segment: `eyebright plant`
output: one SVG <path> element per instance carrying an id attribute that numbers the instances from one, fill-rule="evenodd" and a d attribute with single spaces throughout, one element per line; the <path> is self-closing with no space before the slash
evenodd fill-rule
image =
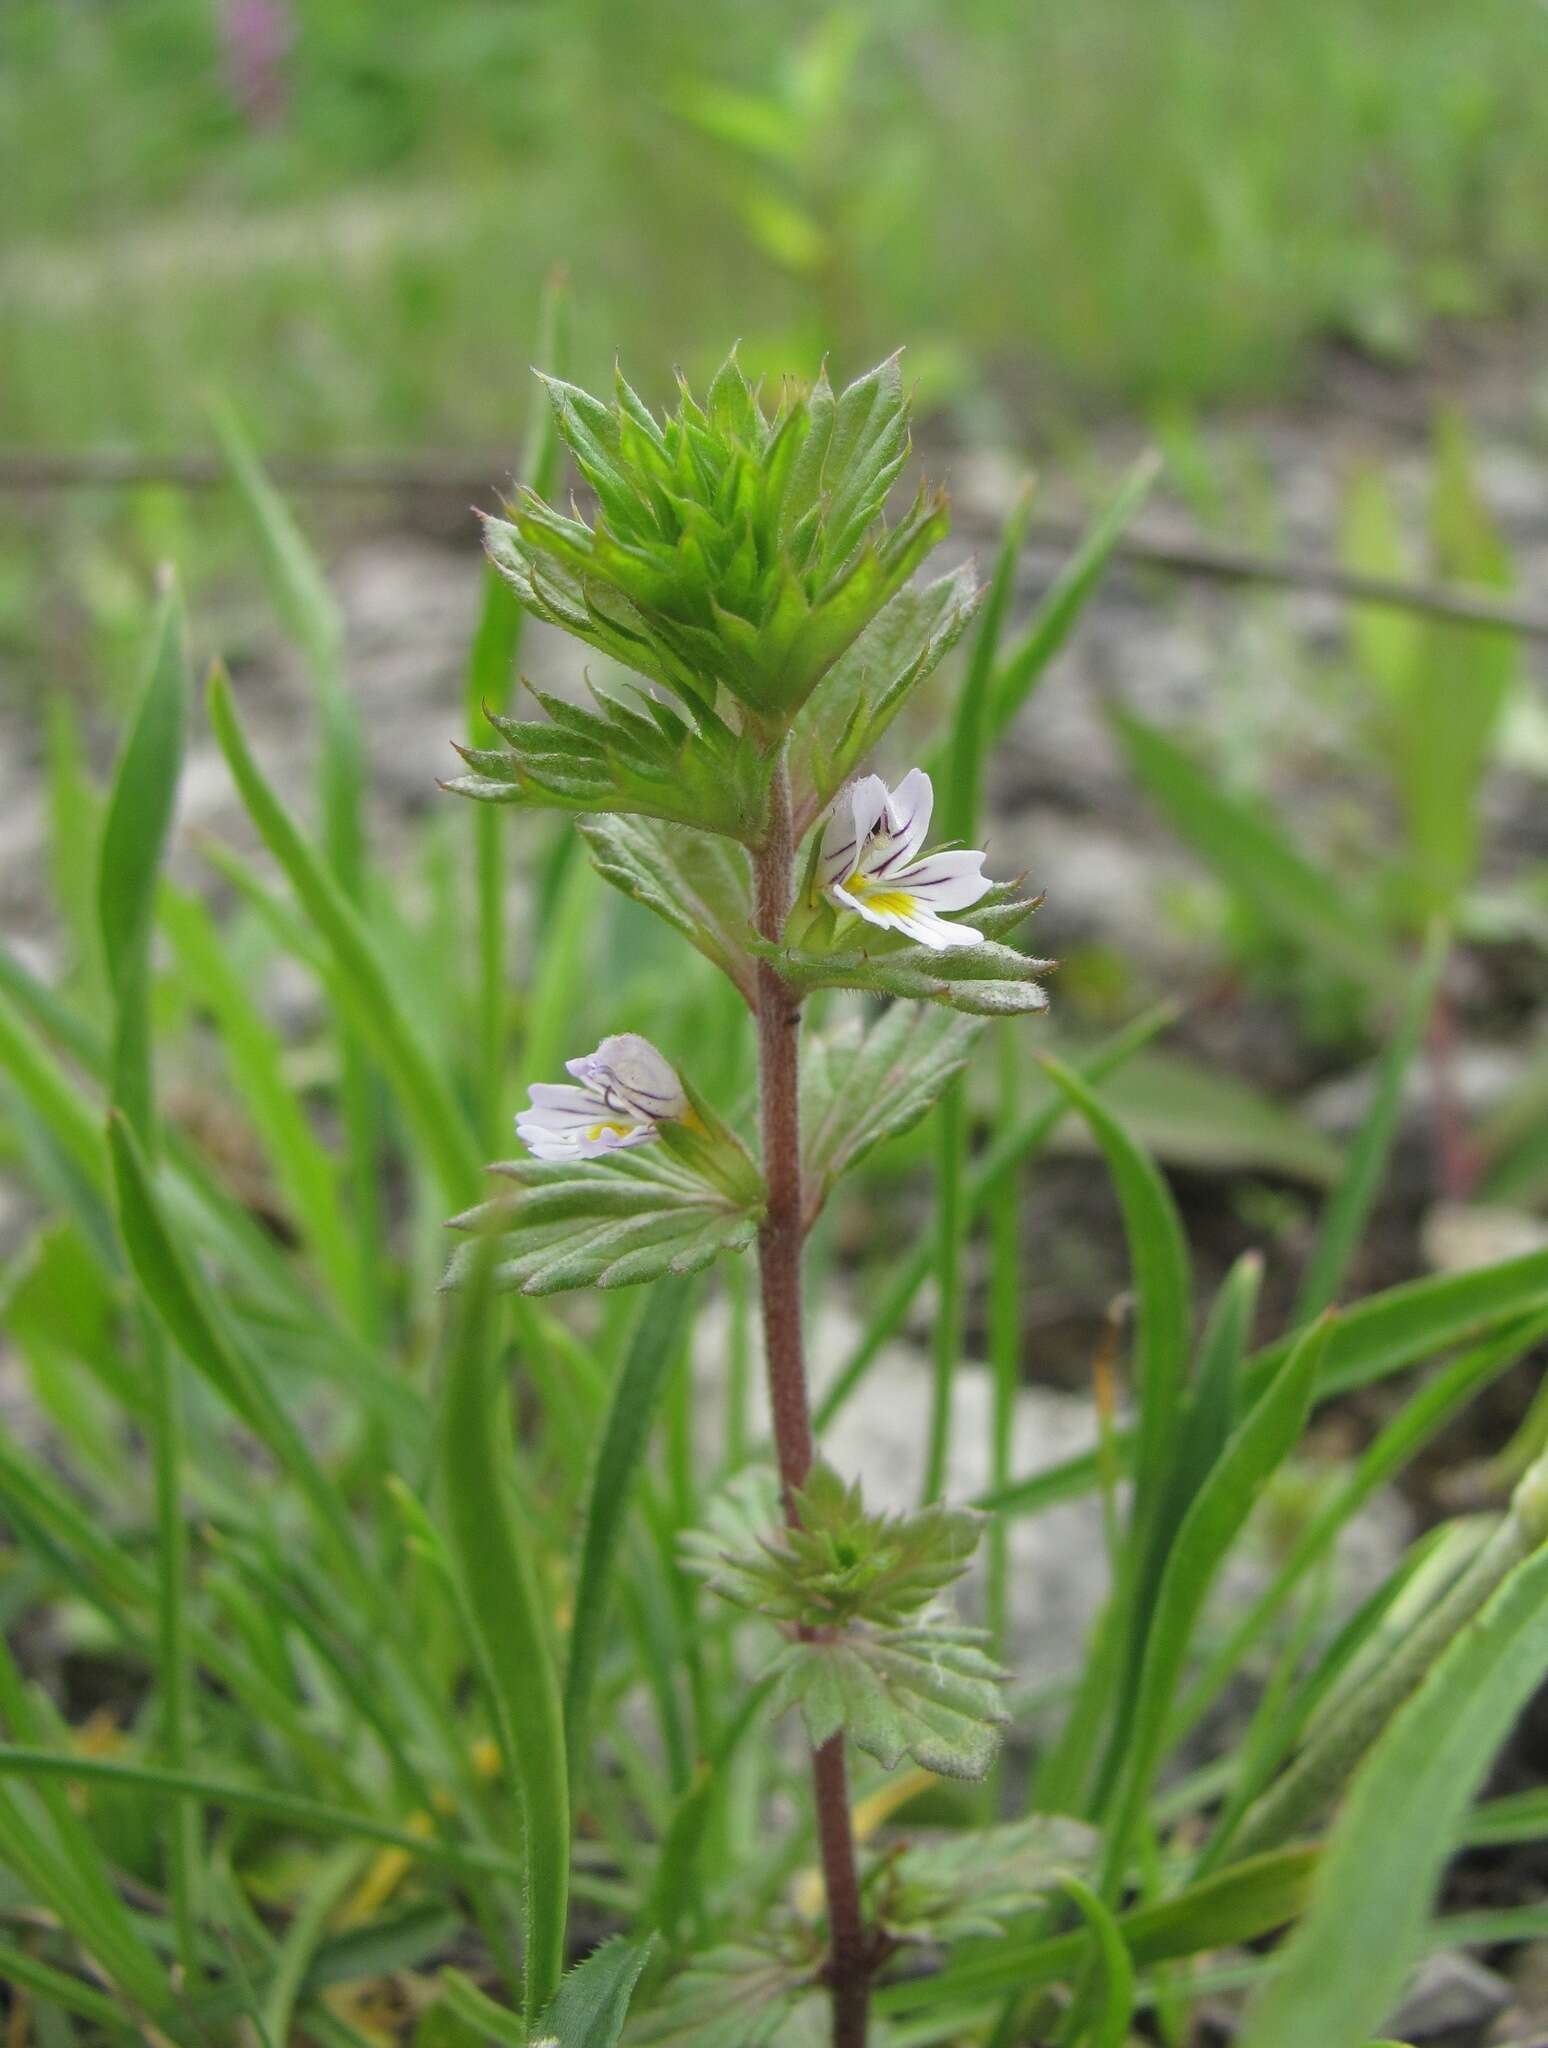
<path id="1" fill-rule="evenodd" d="M 226 408 L 220 442 L 316 694 L 320 831 L 314 841 L 257 761 L 225 675 L 210 679 L 209 726 L 288 900 L 229 848 L 217 863 L 242 900 L 232 941 L 164 859 L 175 821 L 187 675 L 175 589 L 158 606 L 143 687 L 104 801 L 60 696 L 48 748 L 56 899 L 69 962 L 47 985 L 0 946 L 0 1143 L 38 1221 L 0 1279 L 7 1341 L 42 1424 L 0 1434 L 7 1638 L 0 1638 L 0 1985 L 40 2041 L 357 2041 L 386 2023 L 416 2048 L 809 2048 L 1122 2047 L 1142 2003 L 1180 2040 L 1230 1980 L 1246 1989 L 1242 2048 L 1369 2048 L 1426 1944 L 1493 1945 L 1536 1931 L 1517 1906 L 1427 1924 L 1452 1854 L 1548 1834 L 1541 1791 L 1477 1801 L 1488 1763 L 1548 1664 L 1548 1482 L 1538 1415 L 1489 1469 L 1495 1505 L 1429 1531 L 1352 1615 L 1329 1568 L 1352 1515 L 1548 1335 L 1548 1252 L 1410 1280 L 1330 1318 L 1365 1229 L 1441 951 L 1418 960 L 1365 1122 L 1323 1211 L 1299 1303 L 1275 1340 L 1253 1347 L 1262 1261 L 1244 1254 L 1195 1331 L 1196 1284 L 1172 1193 L 1102 1092 L 1165 1021 L 1157 1010 L 1066 1063 L 1022 1058 L 1040 971 L 1007 939 L 1033 906 L 972 853 L 982 760 L 1068 632 L 1151 473 L 1142 463 L 1005 648 L 1026 510 L 1010 517 L 930 775 L 872 777 L 866 747 L 958 633 L 976 598 L 971 571 L 898 587 L 799 703 L 755 712 L 716 677 L 713 718 L 602 667 L 623 734 L 586 741 L 609 789 L 643 790 L 670 712 L 674 809 L 590 809 L 544 871 L 521 1038 L 530 1098 L 500 1194 L 463 1215 L 439 1318 L 425 1313 L 446 1213 L 473 1200 L 512 1104 L 498 808 L 472 809 L 473 917 L 438 856 L 422 922 L 369 860 L 358 722 L 328 587 Z M 931 1106 L 936 1222 L 889 1270 L 816 1414 L 823 1429 L 861 1384 L 933 1268 L 935 1381 L 921 1506 L 882 1514 L 814 1452 L 801 1348 L 802 1245 L 844 1175 L 892 1178 L 911 1141 L 871 1156 Z M 1098 1359 L 1103 1430 L 1091 1450 L 1016 1471 L 1021 1172 L 1068 1112 L 1100 1147 L 1121 1208 L 1133 1281 L 1128 1414 Z M 1025 1699 L 1006 1686 L 1012 1529 L 1056 1502 L 1101 1493 L 1110 1597 L 1066 1679 Z M 745 1405 L 747 1271 L 722 1260 L 724 1432 L 705 1458 L 682 1360 L 700 1300 L 696 1270 L 758 1242 L 778 1469 L 758 1463 Z M 967 1240 L 988 1225 L 989 1484 L 969 1509 L 946 1503 Z M 1294 1461 L 1315 1404 L 1382 1380 L 1395 1396 L 1371 1442 L 1316 1486 Z M 616 923 L 633 954 L 584 979 L 594 897 L 616 887 L 717 968 L 663 980 L 636 917 Z M 467 693 L 504 715 L 522 610 L 491 568 Z M 832 401 L 827 447 L 898 446 L 895 365 Z M 282 1044 L 264 1011 L 269 966 L 282 956 L 319 979 L 316 1041 Z M 574 570 L 573 602 L 680 649 L 690 593 L 655 612 Z M 159 1096 L 158 1075 L 207 1073 L 221 1059 L 219 1137 Z M 675 813 L 739 786 L 704 764 L 718 746 L 763 810 L 731 831 Z M 551 500 L 570 402 L 542 409 L 523 472 Z M 761 1143 L 726 1046 L 740 1004 L 757 1018 Z M 1242 1543 L 1274 1531 L 1272 1576 L 1244 1606 L 1219 1598 Z M 731 392 L 738 428 L 687 436 L 709 480 L 761 435 Z M 518 766 L 471 776 L 485 795 L 572 807 Z M 985 1640 L 950 1612 L 983 1527 Z M 537 1295 L 648 1280 L 640 1307 L 587 1301 L 565 1317 Z M 1011 1716 L 1029 1767 L 974 1784 Z M 1217 1738 L 1225 1696 L 1257 1702 L 1239 1735 Z M 998 1074 L 963 1073 L 990 1017 Z M 819 476 L 823 530 L 850 478 Z M 326 1094 L 335 1148 L 306 1114 Z M 228 1110 L 246 1130 L 236 1180 Z"/>
<path id="2" fill-rule="evenodd" d="M 658 422 L 620 375 L 611 404 L 547 379 L 556 425 L 594 502 L 563 515 L 530 490 L 485 529 L 489 557 L 526 607 L 629 671 L 584 708 L 545 694 L 546 723 L 492 717 L 506 750 L 464 750 L 471 773 L 449 787 L 480 800 L 578 811 L 601 873 L 660 913 L 722 968 L 756 1017 L 761 1158 L 756 1167 L 730 1125 L 692 1092 L 687 1059 L 626 1033 L 567 1063 L 576 1086 L 537 1081 L 516 1131 L 533 1158 L 501 1166 L 521 1190 L 456 1219 L 471 1238 L 451 1264 L 454 1285 L 478 1271 L 530 1294 L 591 1281 L 604 1287 L 685 1274 L 756 1239 L 778 1486 L 729 1546 L 707 1535 L 698 1553 L 711 1588 L 776 1625 L 786 1642 L 771 1671 L 778 1705 L 799 1706 L 809 1742 L 827 1905 L 827 1947 L 805 1979 L 827 1985 L 837 2048 L 864 2043 L 871 1982 L 884 1946 L 861 1898 L 845 1748 L 855 1742 L 890 1770 L 907 1757 L 935 1772 L 976 1779 L 991 1767 L 1003 1713 L 1000 1672 L 942 1599 L 977 1546 L 977 1518 L 934 1505 L 901 1520 L 876 1514 L 815 1455 L 802 1331 L 802 1246 L 822 1197 L 861 1154 L 923 1114 L 957 1073 L 985 1008 L 1039 1009 L 1038 963 L 1001 942 L 1033 906 L 992 888 L 981 851 L 928 848 L 934 796 L 930 774 L 914 766 L 896 786 L 854 771 L 964 628 L 981 595 L 962 572 L 917 591 L 904 587 L 948 525 L 944 497 L 922 487 L 895 525 L 884 510 L 909 455 L 908 405 L 896 356 L 841 392 L 786 384 L 770 410 L 731 356 L 699 405 L 684 384 L 675 414 Z M 808 1067 L 804 1134 L 801 1023 L 806 997 L 829 984 L 942 1004 L 970 1015 L 922 1040 L 884 1011 L 868 1034 L 885 1058 L 851 1057 L 847 1083 Z M 953 979 L 936 962 L 965 952 L 989 956 L 989 975 Z M 990 929 L 958 918 L 987 899 L 997 914 Z"/>

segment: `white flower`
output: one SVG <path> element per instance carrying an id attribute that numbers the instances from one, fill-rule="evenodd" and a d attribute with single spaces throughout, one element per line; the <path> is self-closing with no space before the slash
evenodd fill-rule
<path id="1" fill-rule="evenodd" d="M 919 857 L 929 828 L 934 800 L 930 775 L 916 767 L 890 794 L 881 778 L 870 774 L 845 787 L 836 801 L 824 832 L 819 861 L 819 884 L 837 910 L 855 912 L 872 924 L 900 931 L 935 950 L 980 943 L 984 935 L 971 926 L 947 922 L 938 913 L 959 910 L 976 902 L 993 886 L 981 872 L 985 854 L 975 851 L 941 851 Z"/>
<path id="2" fill-rule="evenodd" d="M 659 1122 L 685 1117 L 690 1109 L 676 1072 L 654 1046 L 638 1034 L 622 1034 L 606 1038 L 593 1054 L 565 1063 L 580 1085 L 535 1083 L 530 1089 L 530 1107 L 516 1117 L 517 1136 L 540 1160 L 560 1162 L 596 1157 L 654 1139 Z"/>

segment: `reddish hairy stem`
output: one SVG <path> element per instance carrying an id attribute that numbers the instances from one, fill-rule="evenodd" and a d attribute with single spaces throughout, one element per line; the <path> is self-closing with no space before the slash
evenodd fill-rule
<path id="1" fill-rule="evenodd" d="M 813 1464 L 813 1445 L 801 1319 L 801 1257 L 804 1232 L 800 1155 L 798 1056 L 799 1005 L 773 964 L 758 962 L 757 1005 L 761 1128 L 768 1207 L 758 1237 L 764 1339 L 775 1443 L 787 1521 L 796 1521 L 795 1496 Z M 833 1996 L 833 2048 L 865 2048 L 870 1984 L 870 1948 L 860 1902 L 843 1737 L 839 1733 L 812 1754 L 817 1825 L 828 1905 L 830 1951 L 827 1978 Z M 781 762 L 772 783 L 768 834 L 754 861 L 756 923 L 761 936 L 777 942 L 791 910 L 794 845 L 788 774 Z"/>

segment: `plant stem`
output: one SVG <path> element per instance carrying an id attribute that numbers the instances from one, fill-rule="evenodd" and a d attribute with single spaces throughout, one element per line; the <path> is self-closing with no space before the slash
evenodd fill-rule
<path id="1" fill-rule="evenodd" d="M 775 967 L 765 960 L 759 963 L 757 1012 L 760 1106 L 767 1209 L 758 1237 L 761 1298 L 771 1412 L 786 1518 L 797 1521 L 796 1495 L 813 1464 L 813 1444 L 801 1318 L 802 1194 L 800 1152 L 798 1057 L 799 1005 Z M 817 1824 L 828 1907 L 834 2048 L 865 2048 L 870 1984 L 870 1948 L 860 1902 L 843 1736 L 837 1734 L 812 1754 Z M 777 942 L 791 910 L 794 849 L 788 773 L 782 760 L 772 781 L 768 833 L 754 860 L 756 922 L 761 936 Z"/>

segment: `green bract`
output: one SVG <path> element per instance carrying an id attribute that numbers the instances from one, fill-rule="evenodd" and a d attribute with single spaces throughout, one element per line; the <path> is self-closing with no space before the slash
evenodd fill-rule
<path id="1" fill-rule="evenodd" d="M 780 744 L 823 679 L 897 595 L 948 526 L 944 496 L 923 486 L 895 526 L 883 520 L 883 505 L 909 454 L 908 404 L 896 355 L 835 396 L 822 373 L 809 389 L 786 383 L 770 412 L 731 354 L 699 405 L 684 384 L 676 412 L 658 422 L 620 375 L 611 405 L 559 380 L 545 379 L 559 430 L 596 502 L 593 520 L 561 514 L 530 489 L 521 491 L 507 519 L 486 519 L 487 552 L 528 609 L 673 694 L 673 708 L 642 692 L 637 705 L 596 690 L 593 711 L 543 697 L 550 724 L 495 719 L 508 750 L 467 750 L 472 775 L 450 786 L 485 800 L 645 812 L 755 841 L 763 825 L 768 782 Z M 847 684 L 838 729 L 814 730 L 825 783 L 870 742 L 961 631 L 975 594 L 961 575 L 906 606 Z"/>
<path id="2" fill-rule="evenodd" d="M 906 1516 L 867 1511 L 858 1484 L 846 1484 L 828 1465 L 817 1464 L 796 1498 L 800 1526 L 779 1525 L 772 1489 L 743 1496 L 744 1528 L 765 1524 L 755 1545 L 731 1551 L 717 1529 L 691 1540 L 690 1548 L 715 1590 L 728 1599 L 776 1621 L 802 1628 L 830 1629 L 860 1620 L 886 1627 L 912 1620 L 965 1571 L 979 1540 L 981 1518 L 971 1511 L 932 1505 Z"/>
<path id="3" fill-rule="evenodd" d="M 957 1778 L 982 1778 L 993 1762 L 1005 1713 L 1001 1696 L 1004 1675 L 984 1652 L 980 1631 L 959 1627 L 938 1596 L 964 1572 L 978 1541 L 982 1519 L 970 1511 L 931 1505 L 907 1516 L 868 1512 L 857 1485 L 848 1485 L 820 1462 L 795 1496 L 795 1524 L 782 1524 L 771 1478 L 756 1469 L 737 1481 L 711 1528 L 686 1540 L 686 1549 L 716 1592 L 783 1627 L 790 1638 L 774 1665 L 776 1710 L 799 1705 L 810 1743 L 817 1748 L 841 1731 L 889 1770 L 906 1756 L 927 1770 Z"/>

